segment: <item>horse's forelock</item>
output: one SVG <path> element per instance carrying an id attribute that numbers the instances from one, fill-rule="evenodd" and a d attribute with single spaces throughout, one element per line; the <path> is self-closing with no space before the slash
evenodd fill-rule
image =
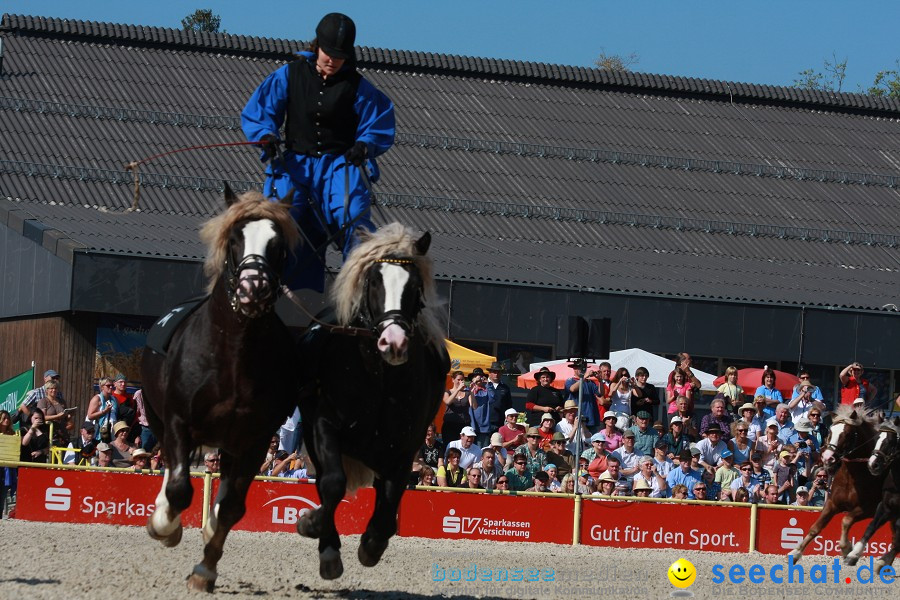
<path id="1" fill-rule="evenodd" d="M 443 329 L 434 280 L 432 261 L 427 255 L 418 254 L 416 248 L 417 238 L 412 230 L 395 222 L 386 225 L 373 232 L 362 230 L 357 231 L 360 241 L 346 259 L 331 289 L 330 295 L 339 323 L 349 325 L 358 313 L 362 299 L 366 274 L 370 266 L 378 260 L 393 256 L 409 257 L 413 260 L 423 282 L 424 306 L 419 316 L 419 324 L 425 331 L 429 342 L 439 346 L 443 346 Z"/>
<path id="2" fill-rule="evenodd" d="M 274 222 L 284 239 L 287 249 L 293 249 L 299 240 L 299 234 L 287 206 L 267 199 L 259 192 L 251 190 L 240 195 L 237 201 L 230 206 L 225 212 L 207 221 L 200 231 L 200 238 L 207 247 L 207 257 L 204 264 L 204 273 L 208 279 L 207 291 L 211 292 L 216 282 L 224 271 L 230 233 L 237 223 L 246 220 L 268 219 Z"/>

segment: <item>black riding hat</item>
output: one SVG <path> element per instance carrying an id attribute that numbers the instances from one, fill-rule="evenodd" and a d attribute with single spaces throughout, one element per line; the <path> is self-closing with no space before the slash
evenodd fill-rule
<path id="1" fill-rule="evenodd" d="M 356 30 L 354 22 L 346 15 L 339 13 L 329 13 L 323 17 L 316 29 L 316 38 L 319 46 L 329 57 L 340 59 L 349 59 L 355 57 L 354 47 L 355 43 Z"/>

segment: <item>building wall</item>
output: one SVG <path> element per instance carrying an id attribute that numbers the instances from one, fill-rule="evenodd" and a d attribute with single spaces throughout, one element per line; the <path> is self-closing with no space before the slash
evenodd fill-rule
<path id="1" fill-rule="evenodd" d="M 32 221 L 24 221 L 24 235 L 0 223 L 0 271 L 3 283 L 0 287 L 0 318 L 51 313 L 68 309 L 71 295 L 71 266 L 27 236 L 33 233 L 32 237 L 38 240 Z"/>
<path id="2" fill-rule="evenodd" d="M 33 318 L 0 320 L 0 380 L 5 380 L 30 368 L 33 360 L 35 364 L 36 385 L 42 383 L 44 370 L 55 369 L 60 373 L 62 390 L 69 406 L 77 406 L 76 423 L 83 421 L 88 402 L 92 394 L 92 375 L 96 350 L 96 316 L 92 313 L 60 314 Z"/>

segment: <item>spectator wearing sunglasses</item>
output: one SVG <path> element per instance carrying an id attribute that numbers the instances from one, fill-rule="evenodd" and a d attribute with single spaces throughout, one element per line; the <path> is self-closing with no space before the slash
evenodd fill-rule
<path id="1" fill-rule="evenodd" d="M 809 506 L 815 506 L 819 507 L 824 506 L 829 489 L 829 485 L 827 473 L 824 469 L 820 468 L 814 471 L 810 480 Z"/>
<path id="2" fill-rule="evenodd" d="M 520 454 L 516 454 L 513 463 L 513 468 L 507 471 L 505 474 L 509 487 L 510 491 L 524 491 L 533 485 L 533 478 L 528 471 L 526 458 Z"/>
<path id="3" fill-rule="evenodd" d="M 89 402 L 87 413 L 87 419 L 95 423 L 96 428 L 95 439 L 101 440 L 105 437 L 105 441 L 111 441 L 110 433 L 113 425 L 118 419 L 118 403 L 112 395 L 114 387 L 113 382 L 110 377 L 103 377 L 98 381 L 99 390 L 98 394 L 94 395 Z"/>
<path id="4" fill-rule="evenodd" d="M 757 492 L 760 486 L 759 480 L 754 474 L 754 469 L 751 461 L 745 461 L 739 465 L 739 476 L 730 483 L 730 488 L 735 495 L 737 490 L 741 488 L 745 489 L 749 495 L 748 501 L 755 503 L 758 499 Z"/>

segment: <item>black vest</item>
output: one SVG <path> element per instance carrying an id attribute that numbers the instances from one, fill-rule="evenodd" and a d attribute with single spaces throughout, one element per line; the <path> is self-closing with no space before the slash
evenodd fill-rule
<path id="1" fill-rule="evenodd" d="M 361 75 L 354 69 L 344 70 L 326 80 L 320 77 L 313 62 L 303 59 L 291 63 L 288 68 L 288 94 L 286 136 L 289 149 L 297 153 L 318 156 L 325 154 L 343 154 L 355 143 L 359 120 L 354 108 Z"/>

